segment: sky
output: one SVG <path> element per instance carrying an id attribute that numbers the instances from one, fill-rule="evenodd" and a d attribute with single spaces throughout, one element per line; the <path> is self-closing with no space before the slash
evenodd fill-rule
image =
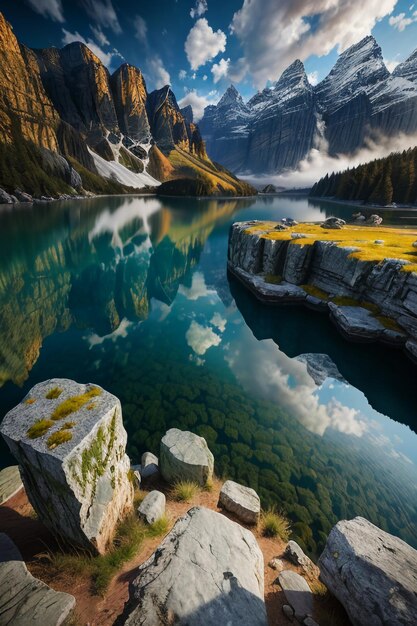
<path id="1" fill-rule="evenodd" d="M 145 76 L 149 92 L 170 83 L 181 105 L 192 104 L 197 121 L 207 104 L 216 103 L 232 82 L 246 99 L 278 79 L 283 70 L 298 57 L 303 61 L 310 80 L 313 84 L 323 79 L 333 66 L 339 54 L 368 34 L 373 34 L 381 47 L 387 67 L 391 70 L 417 47 L 417 4 L 404 0 L 253 0 L 122 0 L 0 0 L 0 9 L 12 24 L 16 35 L 21 42 L 33 48 L 54 46 L 59 47 L 75 41 L 85 42 L 112 72 L 122 63 L 127 62 L 140 68 Z"/>

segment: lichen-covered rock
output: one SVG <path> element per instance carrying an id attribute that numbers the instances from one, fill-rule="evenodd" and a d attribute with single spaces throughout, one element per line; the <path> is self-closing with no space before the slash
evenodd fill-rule
<path id="1" fill-rule="evenodd" d="M 417 612 L 417 551 L 400 539 L 383 531 L 363 518 L 357 517 L 352 520 L 338 522 L 330 532 L 325 548 L 319 560 L 320 577 L 323 582 L 342 604 L 354 626 L 380 626 L 384 624 L 391 626 L 399 626 L 415 624 Z"/>
<path id="2" fill-rule="evenodd" d="M 163 477 L 167 482 L 172 484 L 181 480 L 186 480 L 191 481 L 203 486 L 213 477 L 214 458 L 206 443 L 205 439 L 188 431 L 183 431 L 173 428 L 166 432 L 161 441 L 160 454 L 160 470 Z"/>
<path id="3" fill-rule="evenodd" d="M 5 502 L 18 492 L 23 486 L 19 469 L 18 465 L 7 467 L 0 471 L 0 504 L 3 504 Z"/>
<path id="4" fill-rule="evenodd" d="M 165 512 L 166 498 L 162 492 L 154 490 L 147 494 L 139 506 L 137 511 L 139 518 L 145 521 L 149 524 L 152 524 L 164 516 Z"/>
<path id="5" fill-rule="evenodd" d="M 13 541 L 5 533 L 0 533 L 0 625 L 6 626 L 61 626 L 75 607 L 75 598 L 69 594 L 55 591 L 43 582 L 34 577 L 27 569 L 20 553 Z"/>
<path id="6" fill-rule="evenodd" d="M 159 624 L 179 624 L 190 626 L 217 626 L 226 624 L 244 626 L 267 626 L 267 620 L 264 597 L 263 555 L 252 533 L 224 516 L 209 509 L 195 507 L 177 521 L 174 527 L 150 558 L 138 568 L 137 576 L 131 584 L 123 622 L 126 626 L 155 626 Z"/>
<path id="7" fill-rule="evenodd" d="M 259 521 L 260 511 L 260 500 L 258 494 L 252 489 L 235 482 L 231 480 L 227 480 L 222 487 L 219 496 L 219 505 L 231 512 L 240 520 L 249 524 L 255 524 Z"/>
<path id="8" fill-rule="evenodd" d="M 125 451 L 127 436 L 122 420 L 121 406 L 118 399 L 98 386 L 81 384 L 65 379 L 52 379 L 36 385 L 21 402 L 5 416 L 0 428 L 1 433 L 20 466 L 23 481 L 29 500 L 44 524 L 54 532 L 85 548 L 102 553 L 112 539 L 117 523 L 133 507 L 133 488 L 128 476 L 130 463 Z"/>

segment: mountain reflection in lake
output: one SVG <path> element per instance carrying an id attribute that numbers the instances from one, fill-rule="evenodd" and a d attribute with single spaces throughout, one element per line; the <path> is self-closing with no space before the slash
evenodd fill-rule
<path id="1" fill-rule="evenodd" d="M 309 203 L 305 198 L 264 198 L 237 200 L 160 199 L 135 197 L 113 197 L 2 211 L 0 215 L 0 400 L 3 415 L 38 381 L 53 377 L 65 377 L 100 384 L 121 398 L 125 423 L 129 434 L 129 454 L 136 463 L 146 448 L 158 453 L 158 443 L 166 429 L 175 425 L 204 435 L 215 456 L 217 473 L 246 483 L 259 491 L 264 507 L 273 506 L 284 509 L 293 521 L 294 536 L 310 554 L 318 554 L 332 525 L 340 518 L 362 515 L 417 547 L 417 475 L 415 367 L 399 352 L 382 346 L 349 344 L 339 336 L 326 317 L 304 309 L 264 307 L 226 275 L 227 232 L 232 221 L 247 219 L 277 219 L 289 215 L 299 220 L 319 220 L 332 213 L 347 217 L 353 208 Z M 2 467 L 12 462 L 5 446 L 1 443 Z"/>

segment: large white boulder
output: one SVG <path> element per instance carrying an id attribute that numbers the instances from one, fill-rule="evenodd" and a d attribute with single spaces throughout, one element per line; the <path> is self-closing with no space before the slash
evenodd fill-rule
<path id="1" fill-rule="evenodd" d="M 262 553 L 252 533 L 224 516 L 209 509 L 195 507 L 177 521 L 174 527 L 147 562 L 138 568 L 137 576 L 130 585 L 128 602 L 125 609 L 123 623 L 127 626 L 154 626 L 161 623 L 180 624 L 191 626 L 217 626 L 226 624 L 244 626 L 268 626 L 264 598 L 264 578 Z"/>
<path id="2" fill-rule="evenodd" d="M 400 539 L 383 531 L 363 518 L 357 517 L 352 520 L 338 522 L 330 532 L 325 548 L 319 560 L 320 577 L 323 582 L 342 604 L 354 626 L 401 626 L 416 623 L 417 609 L 417 551 Z"/>
<path id="3" fill-rule="evenodd" d="M 133 506 L 133 488 L 129 476 L 130 463 L 125 451 L 127 435 L 123 425 L 120 400 L 100 387 L 91 384 L 85 385 L 66 379 L 52 379 L 36 385 L 21 402 L 5 416 L 0 428 L 1 433 L 20 466 L 23 482 L 30 502 L 44 524 L 54 532 L 77 544 L 94 552 L 104 553 L 114 534 L 117 523 Z"/>
<path id="4" fill-rule="evenodd" d="M 213 455 L 209 449 L 204 438 L 188 431 L 183 431 L 176 428 L 172 428 L 166 432 L 161 441 L 159 462 L 161 474 L 166 481 L 171 484 L 181 480 L 186 480 L 195 482 L 202 486 L 206 485 L 213 475 L 214 459 Z"/>
<path id="5" fill-rule="evenodd" d="M 0 625 L 5 626 L 61 626 L 75 607 L 75 598 L 71 595 L 61 592 L 56 592 L 43 582 L 35 578 L 28 570 L 16 545 L 6 534 L 0 532 Z"/>
<path id="6" fill-rule="evenodd" d="M 157 521 L 165 515 L 166 499 L 165 495 L 161 492 L 157 490 L 153 490 L 147 494 L 139 506 L 137 512 L 140 519 L 144 520 L 147 524 L 152 524 Z"/>
<path id="7" fill-rule="evenodd" d="M 252 489 L 235 482 L 231 480 L 227 480 L 222 487 L 219 496 L 219 505 L 231 512 L 240 520 L 248 524 L 255 524 L 259 521 L 260 511 L 260 499 L 257 493 Z"/>

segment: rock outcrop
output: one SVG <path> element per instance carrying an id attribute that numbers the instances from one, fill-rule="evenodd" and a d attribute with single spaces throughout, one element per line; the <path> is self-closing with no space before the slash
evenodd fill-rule
<path id="1" fill-rule="evenodd" d="M 242 626 L 267 626 L 264 592 L 263 556 L 252 533 L 218 513 L 208 509 L 195 507 L 179 520 L 148 561 L 139 567 L 136 577 L 130 586 L 129 599 L 124 612 L 124 625 L 129 626 L 154 626 L 161 623 L 176 623 L 191 626 L 217 626 L 221 624 L 238 624 Z"/>
<path id="2" fill-rule="evenodd" d="M 319 560 L 322 581 L 343 605 L 351 621 L 354 626 L 380 626 L 385 623 L 394 626 L 401 626 L 415 623 L 417 612 L 417 551 L 401 540 L 383 531 L 361 517 L 357 517 L 349 521 L 340 521 L 331 531 L 324 550 Z"/>
<path id="3" fill-rule="evenodd" d="M 117 398 L 99 387 L 92 385 L 83 385 L 67 379 L 52 379 L 36 385 L 20 403 L 6 415 L 1 425 L 0 430 L 11 452 L 19 462 L 23 481 L 29 500 L 42 522 L 56 534 L 93 552 L 103 553 L 112 539 L 118 522 L 133 507 L 133 488 L 128 475 L 130 463 L 125 451 L 127 436 L 123 426 L 120 402 Z"/>
<path id="4" fill-rule="evenodd" d="M 302 62 L 297 60 L 288 67 L 275 84 L 258 93 L 245 103 L 235 87 L 229 87 L 217 105 L 206 107 L 200 126 L 209 156 L 223 163 L 234 172 L 261 173 L 276 173 L 296 166 L 310 151 L 324 143 L 331 154 L 352 152 L 365 143 L 366 139 L 375 135 L 392 135 L 400 132 L 413 134 L 417 128 L 417 51 L 390 74 L 384 63 L 381 48 L 372 36 L 367 36 L 341 54 L 329 75 L 316 86 L 310 85 Z"/>
<path id="5" fill-rule="evenodd" d="M 65 622 L 75 607 L 75 598 L 69 594 L 55 591 L 43 582 L 34 577 L 28 570 L 16 545 L 6 534 L 0 532 L 0 623 L 4 626 L 29 626 L 59 626 Z"/>
<path id="6" fill-rule="evenodd" d="M 204 487 L 211 479 L 213 474 L 214 458 L 206 443 L 205 439 L 188 431 L 182 431 L 176 428 L 172 428 L 166 432 L 161 441 L 160 454 L 160 470 L 163 477 L 170 484 L 183 480 L 194 482 Z"/>
<path id="7" fill-rule="evenodd" d="M 231 480 L 227 480 L 223 485 L 220 491 L 219 498 L 219 505 L 236 516 L 240 520 L 248 524 L 257 524 L 260 516 L 260 500 L 258 494 L 252 489 L 235 482 Z"/>
<path id="8" fill-rule="evenodd" d="M 11 466 L 5 468 L 0 471 L 0 505 L 2 504 L 12 497 L 17 493 L 23 488 L 23 484 L 21 478 L 20 472 L 18 466 Z"/>
<path id="9" fill-rule="evenodd" d="M 261 300 L 273 303 L 298 303 L 327 312 L 336 325 L 348 338 L 359 341 L 379 341 L 398 346 L 404 346 L 407 354 L 414 359 L 413 345 L 417 338 L 417 272 L 401 271 L 407 261 L 388 258 L 378 262 L 358 259 L 351 255 L 357 248 L 339 246 L 336 241 L 318 241 L 302 244 L 283 239 L 265 239 L 263 229 L 247 232 L 256 222 L 233 223 L 229 237 L 229 270 Z M 334 303 L 330 299 L 341 296 L 358 302 L 358 306 Z M 264 281 L 267 275 L 279 276 L 280 280 L 275 284 Z M 326 299 L 309 294 L 309 287 L 326 295 Z M 386 326 L 384 318 L 389 318 L 396 321 Z M 368 308 L 359 305 L 364 300 Z"/>

